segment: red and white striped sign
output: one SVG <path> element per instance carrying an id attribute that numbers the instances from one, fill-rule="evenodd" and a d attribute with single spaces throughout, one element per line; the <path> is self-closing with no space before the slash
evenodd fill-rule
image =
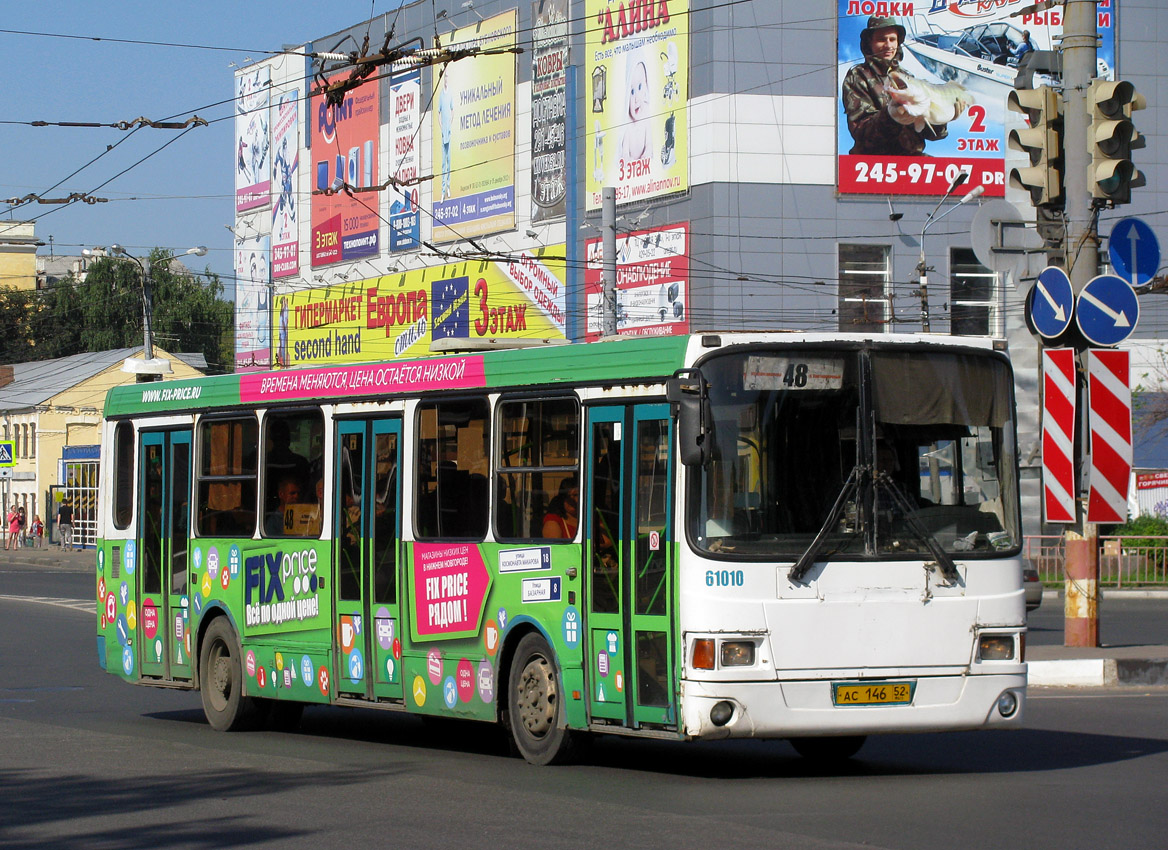
<path id="1" fill-rule="evenodd" d="M 1072 523 L 1076 522 L 1075 499 L 1075 476 L 1073 442 L 1076 402 L 1075 350 L 1067 349 L 1043 349 L 1043 410 L 1042 423 L 1043 507 L 1045 520 L 1049 523 Z"/>
<path id="2" fill-rule="evenodd" d="M 1127 520 L 1127 496 L 1133 459 L 1129 352 L 1120 350 L 1089 350 L 1088 355 L 1088 395 L 1091 460 L 1087 523 L 1121 523 Z"/>

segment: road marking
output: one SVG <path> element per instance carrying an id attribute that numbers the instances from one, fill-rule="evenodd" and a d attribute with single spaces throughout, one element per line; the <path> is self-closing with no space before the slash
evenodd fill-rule
<path id="1" fill-rule="evenodd" d="M 45 597 L 8 595 L 0 594 L 0 599 L 28 602 L 51 605 L 70 609 L 93 615 L 96 610 L 96 603 L 91 600 Z"/>

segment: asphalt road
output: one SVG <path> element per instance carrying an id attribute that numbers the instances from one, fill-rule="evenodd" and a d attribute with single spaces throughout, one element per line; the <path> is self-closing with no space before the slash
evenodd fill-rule
<path id="1" fill-rule="evenodd" d="M 479 725 L 424 725 L 413 717 L 331 708 L 308 709 L 300 733 L 216 734 L 205 724 L 195 694 L 129 686 L 98 670 L 93 615 L 71 604 L 73 580 L 0 571 L 0 847 L 303 847 L 319 850 L 335 846 L 565 848 L 608 846 L 658 848 L 937 848 L 942 847 L 1161 848 L 1168 826 L 1162 790 L 1168 783 L 1168 691 L 1035 691 L 1029 703 L 1026 730 L 1002 733 L 958 733 L 872 738 L 856 760 L 838 770 L 818 770 L 780 741 L 693 745 L 604 738 L 582 764 L 538 769 L 508 755 L 500 736 Z"/>
<path id="2" fill-rule="evenodd" d="M 1113 646 L 1168 645 L 1168 599 L 1145 599 L 1125 597 L 1117 592 L 1104 597 L 1099 609 L 1101 645 Z M 1033 646 L 1062 645 L 1064 640 L 1064 617 L 1063 600 L 1046 598 L 1040 607 L 1028 614 L 1028 644 Z"/>

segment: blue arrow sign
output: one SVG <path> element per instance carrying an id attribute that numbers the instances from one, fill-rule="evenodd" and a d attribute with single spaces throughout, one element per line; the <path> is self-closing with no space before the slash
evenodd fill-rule
<path id="1" fill-rule="evenodd" d="M 1070 278 L 1062 268 L 1049 266 L 1040 273 L 1027 301 L 1026 306 L 1035 329 L 1043 338 L 1050 339 L 1058 337 L 1067 329 L 1073 319 L 1074 296 Z"/>
<path id="2" fill-rule="evenodd" d="M 1154 277 L 1159 267 L 1161 255 L 1158 241 L 1150 227 L 1142 219 L 1132 218 L 1121 219 L 1114 227 L 1109 240 L 1109 258 L 1118 275 L 1130 282 L 1131 286 L 1138 286 L 1148 282 Z"/>
<path id="3" fill-rule="evenodd" d="M 1078 326 L 1087 340 L 1096 346 L 1113 346 L 1125 340 L 1134 330 L 1139 318 L 1139 304 L 1136 294 L 1127 281 L 1112 275 L 1102 275 L 1092 279 L 1079 294 L 1075 315 Z"/>

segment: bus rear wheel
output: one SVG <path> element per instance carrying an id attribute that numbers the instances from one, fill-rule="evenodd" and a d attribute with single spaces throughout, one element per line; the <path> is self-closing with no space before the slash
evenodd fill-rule
<path id="1" fill-rule="evenodd" d="M 520 755 L 531 764 L 546 765 L 568 761 L 575 753 L 575 740 L 572 732 L 565 728 L 563 719 L 562 688 L 557 674 L 554 655 L 542 636 L 534 632 L 522 638 L 516 650 L 510 670 L 508 690 L 508 717 L 511 736 Z"/>
<path id="2" fill-rule="evenodd" d="M 806 759 L 822 763 L 842 762 L 848 760 L 859 752 L 866 740 L 866 735 L 853 736 L 821 737 L 793 738 L 789 740 L 795 750 Z"/>
<path id="3" fill-rule="evenodd" d="M 205 715 L 210 725 L 218 731 L 235 731 L 250 727 L 260 713 L 255 699 L 243 696 L 243 675 L 238 642 L 232 628 L 226 618 L 219 617 L 209 625 L 201 646 L 199 671 L 201 699 Z"/>

